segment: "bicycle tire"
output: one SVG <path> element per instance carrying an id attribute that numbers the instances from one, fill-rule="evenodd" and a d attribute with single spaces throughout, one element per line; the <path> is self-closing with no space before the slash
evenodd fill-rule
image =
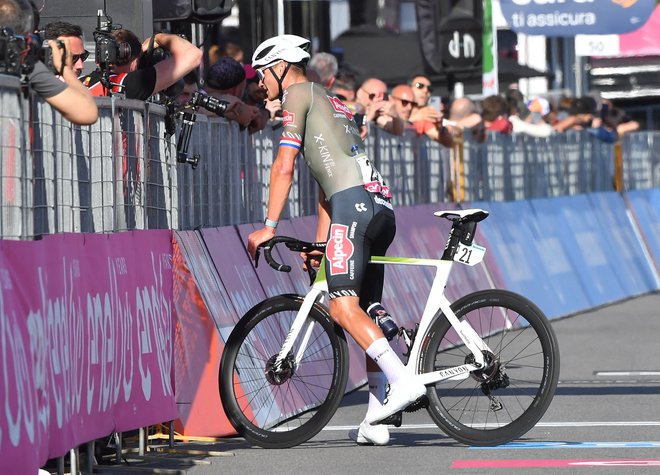
<path id="1" fill-rule="evenodd" d="M 270 364 L 274 361 L 302 304 L 303 297 L 295 295 L 283 295 L 264 300 L 245 314 L 237 324 L 226 342 L 219 371 L 219 389 L 223 407 L 228 419 L 237 432 L 252 444 L 266 448 L 287 448 L 301 444 L 316 435 L 327 423 L 336 411 L 344 394 L 348 376 L 348 348 L 343 330 L 331 318 L 326 308 L 317 303 L 312 307 L 309 316 L 315 323 L 312 335 L 298 367 L 288 360 L 280 373 L 269 373 Z M 296 355 L 298 347 L 297 341 L 291 354 Z"/>
<path id="2" fill-rule="evenodd" d="M 427 409 L 435 423 L 449 436 L 468 445 L 489 446 L 500 445 L 519 438 L 530 430 L 542 417 L 551 403 L 559 377 L 559 353 L 557 340 L 551 325 L 540 309 L 529 300 L 512 292 L 501 290 L 484 290 L 465 296 L 452 305 L 452 309 L 460 321 L 467 319 L 491 351 L 487 356 L 493 363 L 488 369 L 472 372 L 466 379 L 444 381 L 428 388 L 429 405 Z M 432 325 L 422 345 L 425 349 L 420 366 L 421 372 L 437 371 L 469 362 L 473 357 L 449 322 L 443 315 L 439 315 Z"/>

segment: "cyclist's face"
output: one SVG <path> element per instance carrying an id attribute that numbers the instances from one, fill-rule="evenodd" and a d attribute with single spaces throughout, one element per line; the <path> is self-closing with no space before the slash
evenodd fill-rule
<path id="1" fill-rule="evenodd" d="M 279 85 L 275 75 L 276 74 L 280 77 L 281 73 L 280 69 L 283 62 L 279 62 L 263 68 L 257 69 L 257 74 L 260 80 L 259 85 L 261 88 L 266 90 L 268 99 L 271 100 L 277 99 L 279 95 Z"/>

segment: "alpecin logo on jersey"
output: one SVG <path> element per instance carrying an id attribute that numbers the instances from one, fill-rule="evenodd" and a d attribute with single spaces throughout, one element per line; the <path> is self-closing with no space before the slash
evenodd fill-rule
<path id="1" fill-rule="evenodd" d="M 336 97 L 327 96 L 333 107 L 336 112 L 343 113 L 349 120 L 353 120 L 353 115 L 351 112 L 351 110 Z"/>
<path id="2" fill-rule="evenodd" d="M 292 113 L 286 110 L 284 110 L 282 114 L 282 125 L 285 126 L 289 125 L 293 125 L 295 121 L 295 113 Z"/>
<path id="3" fill-rule="evenodd" d="M 348 237 L 348 226 L 339 224 L 331 224 L 330 235 L 326 251 L 326 255 L 330 263 L 330 275 L 347 274 L 349 269 L 349 260 L 352 256 L 354 252 L 354 245 Z"/>

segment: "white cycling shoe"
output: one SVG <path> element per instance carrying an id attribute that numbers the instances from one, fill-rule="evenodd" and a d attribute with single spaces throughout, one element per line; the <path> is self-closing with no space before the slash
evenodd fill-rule
<path id="1" fill-rule="evenodd" d="M 389 442 L 389 431 L 387 425 L 371 425 L 365 421 L 362 422 L 358 428 L 349 430 L 349 437 L 359 445 L 376 445 L 380 446 L 385 445 Z"/>
<path id="2" fill-rule="evenodd" d="M 368 424 L 375 425 L 384 419 L 397 412 L 404 409 L 424 395 L 426 394 L 426 387 L 422 384 L 411 379 L 407 379 L 391 385 L 387 396 L 381 408 L 376 410 L 370 411 L 364 420 Z"/>

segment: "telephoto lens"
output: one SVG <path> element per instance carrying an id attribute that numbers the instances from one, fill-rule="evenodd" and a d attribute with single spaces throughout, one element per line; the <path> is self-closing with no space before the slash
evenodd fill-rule
<path id="1" fill-rule="evenodd" d="M 227 108 L 228 104 L 227 102 L 218 99 L 212 96 L 195 92 L 192 97 L 190 101 L 190 105 L 195 106 L 199 106 L 203 107 L 209 111 L 214 113 L 219 116 L 223 116 Z"/>

